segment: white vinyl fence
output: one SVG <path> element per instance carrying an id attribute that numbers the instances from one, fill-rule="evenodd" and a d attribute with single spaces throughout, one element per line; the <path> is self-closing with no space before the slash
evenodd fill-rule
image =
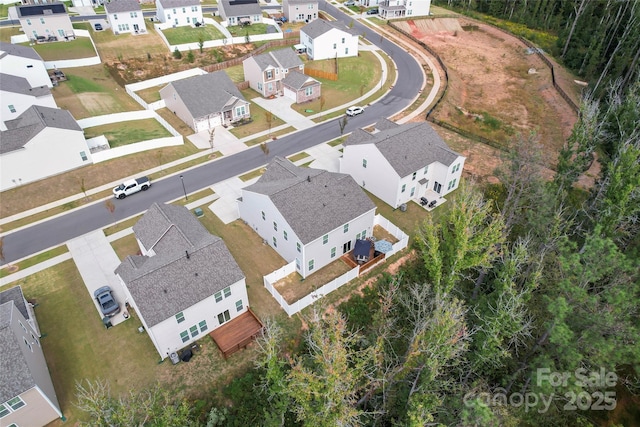
<path id="1" fill-rule="evenodd" d="M 125 85 L 125 89 L 128 94 L 146 110 L 155 110 L 164 107 L 164 101 L 162 100 L 149 104 L 138 95 L 135 92 L 149 88 L 164 85 L 174 81 L 200 75 L 207 74 L 207 72 L 199 68 L 191 69 L 139 82 Z"/>
<path id="2" fill-rule="evenodd" d="M 398 227 L 386 218 L 379 214 L 376 214 L 374 218 L 374 225 L 379 225 L 399 240 L 399 241 L 392 245 L 392 251 L 385 253 L 385 260 L 408 246 L 408 242 L 409 236 L 405 233 Z"/>

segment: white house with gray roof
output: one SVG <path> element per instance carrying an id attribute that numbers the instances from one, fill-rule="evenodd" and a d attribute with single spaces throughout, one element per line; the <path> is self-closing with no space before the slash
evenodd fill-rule
<path id="1" fill-rule="evenodd" d="M 309 23 L 318 18 L 318 11 L 319 9 L 317 0 L 283 0 L 282 5 L 283 15 L 291 22 L 304 22 Z"/>
<path id="2" fill-rule="evenodd" d="M 17 286 L 0 292 L 0 354 L 0 426 L 44 426 L 57 419 L 61 418 L 62 414 L 41 345 L 40 336 L 32 307 L 25 299 L 21 287 Z"/>
<path id="3" fill-rule="evenodd" d="M 91 153 L 85 139 L 83 130 L 67 110 L 34 105 L 21 114 L 18 118 L 4 122 L 7 130 L 0 132 L 0 187 L 1 191 L 81 167 L 92 163 Z"/>
<path id="4" fill-rule="evenodd" d="M 105 2 L 104 6 L 108 21 L 114 34 L 123 34 L 128 33 L 137 34 L 146 32 L 146 28 L 140 4 L 137 0 L 110 0 L 109 2 Z"/>
<path id="5" fill-rule="evenodd" d="M 309 58 L 313 60 L 318 60 L 349 57 L 357 56 L 359 36 L 356 30 L 347 27 L 339 21 L 328 21 L 321 19 L 317 19 L 306 25 L 300 29 L 300 43 L 306 47 L 306 52 Z"/>
<path id="6" fill-rule="evenodd" d="M 352 133 L 345 141 L 343 155 L 340 161 L 340 172 L 349 174 L 361 186 L 394 208 L 411 200 L 419 201 L 421 197 L 425 197 L 430 201 L 443 197 L 458 187 L 466 158 L 450 148 L 427 122 L 398 125 L 385 119 L 376 124 L 375 131 L 370 133 L 360 129 Z"/>
<path id="7" fill-rule="evenodd" d="M 249 305 L 244 275 L 221 238 L 210 234 L 193 214 L 183 206 L 154 203 L 133 227 L 142 255 L 129 256 L 114 270 L 122 282 L 129 306 L 134 308 L 160 356 L 163 360 L 171 353 L 188 346 L 213 330 L 247 311 Z"/>
<path id="8" fill-rule="evenodd" d="M 171 82 L 160 90 L 160 94 L 167 108 L 175 114 L 196 132 L 208 130 L 220 125 L 228 125 L 243 119 L 250 117 L 250 111 L 249 102 L 245 100 L 242 94 L 224 71 L 218 71 Z"/>
<path id="9" fill-rule="evenodd" d="M 33 105 L 38 105 L 53 108 L 58 108 L 49 87 L 45 85 L 37 87 L 32 87 L 26 78 L 8 74 L 0 73 L 0 130 L 7 130 L 4 121 L 15 119 Z"/>
<path id="10" fill-rule="evenodd" d="M 230 26 L 245 24 L 262 23 L 262 11 L 258 2 L 258 0 L 220 0 L 218 3 L 218 12 L 221 18 Z"/>
<path id="11" fill-rule="evenodd" d="M 349 175 L 308 168 L 298 167 L 286 159 L 276 157 L 267 167 L 266 172 L 253 184 L 242 189 L 242 195 L 239 201 L 239 216 L 251 227 L 288 262 L 295 261 L 297 271 L 302 277 L 306 277 L 353 249 L 356 240 L 365 238 L 372 235 L 374 225 L 375 205 L 353 179 Z"/>
<path id="12" fill-rule="evenodd" d="M 26 78 L 31 87 L 37 87 L 44 86 L 53 87 L 52 83 L 47 70 L 41 57 L 32 47 L 12 44 L 4 42 L 0 42 L 0 70 L 5 74 Z"/>
<path id="13" fill-rule="evenodd" d="M 64 3 L 55 1 L 47 3 L 16 6 L 17 15 L 25 35 L 32 40 L 62 41 L 75 38 L 74 30 L 69 16 L 65 7 Z"/>
<path id="14" fill-rule="evenodd" d="M 199 0 L 156 0 L 156 16 L 160 22 L 173 25 L 174 27 L 185 26 L 195 26 L 196 23 L 203 23 L 203 19 L 202 8 Z"/>
<path id="15" fill-rule="evenodd" d="M 414 17 L 429 16 L 430 10 L 431 0 L 380 0 L 378 4 L 379 8 L 379 15 L 381 18 L 388 19 L 408 17 Z"/>
<path id="16" fill-rule="evenodd" d="M 283 95 L 297 102 L 304 102 L 320 97 L 320 82 L 310 77 L 304 75 L 304 63 L 292 48 L 287 47 L 262 54 L 251 56 L 243 61 L 245 80 L 249 81 L 250 87 L 260 93 L 263 97 L 278 96 Z"/>

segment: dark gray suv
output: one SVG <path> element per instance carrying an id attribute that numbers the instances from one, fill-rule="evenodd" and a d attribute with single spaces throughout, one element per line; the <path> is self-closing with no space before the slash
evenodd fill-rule
<path id="1" fill-rule="evenodd" d="M 98 302 L 100 308 L 103 315 L 108 317 L 112 317 L 120 312 L 120 308 L 118 304 L 113 297 L 112 292 L 109 286 L 104 286 L 94 291 L 94 296 Z"/>

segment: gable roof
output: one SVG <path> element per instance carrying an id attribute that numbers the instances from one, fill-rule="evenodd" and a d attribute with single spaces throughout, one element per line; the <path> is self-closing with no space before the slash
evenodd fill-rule
<path id="1" fill-rule="evenodd" d="M 358 35 L 355 29 L 351 29 L 346 26 L 339 21 L 327 21 L 323 19 L 316 19 L 302 27 L 300 31 L 303 32 L 312 38 L 316 38 L 334 29 L 336 29 L 348 33 L 352 35 Z"/>
<path id="2" fill-rule="evenodd" d="M 194 118 L 199 118 L 214 113 L 218 113 L 230 109 L 239 100 L 247 103 L 242 94 L 224 71 L 218 71 L 214 72 L 179 80 L 169 83 L 174 88 L 189 111 Z"/>
<path id="3" fill-rule="evenodd" d="M 222 0 L 218 2 L 219 6 L 223 8 L 226 16 L 254 15 L 261 15 L 262 11 L 259 4 L 257 0 Z"/>
<path id="4" fill-rule="evenodd" d="M 320 82 L 311 77 L 299 72 L 300 71 L 291 70 L 283 80 L 282 84 L 297 91 L 301 89 L 306 86 L 315 85 L 320 85 Z"/>
<path id="5" fill-rule="evenodd" d="M 426 121 L 419 123 L 409 123 L 394 127 L 387 124 L 380 126 L 389 128 L 365 137 L 366 131 L 355 132 L 345 141 L 345 145 L 374 144 L 401 178 L 435 162 L 449 166 L 461 155 L 452 150 L 448 146 Z"/>
<path id="6" fill-rule="evenodd" d="M 5 124 L 8 130 L 4 131 L 0 133 L 0 155 L 21 148 L 45 128 L 50 127 L 83 132 L 82 129 L 71 115 L 69 111 L 62 109 L 33 105 L 19 116 L 15 119 L 6 121 Z"/>
<path id="7" fill-rule="evenodd" d="M 145 240 L 157 253 L 153 256 L 128 256 L 115 271 L 125 283 L 147 325 L 151 327 L 165 320 L 243 279 L 244 275 L 220 237 L 211 235 L 189 211 L 183 206 L 153 204 L 134 227 L 134 233 L 141 242 Z"/>
<path id="8" fill-rule="evenodd" d="M 368 212 L 376 208 L 374 204 L 350 175 L 315 169 L 298 167 L 286 159 L 276 157 L 268 166 L 266 172 L 253 184 L 242 190 L 267 195 L 303 244 L 308 243 Z"/>
<path id="9" fill-rule="evenodd" d="M 64 15 L 68 16 L 67 12 L 63 3 L 59 2 L 53 2 L 51 3 L 42 4 L 34 5 L 20 5 L 16 7 L 17 12 L 19 17 L 40 16 Z"/>
<path id="10" fill-rule="evenodd" d="M 317 4 L 318 2 L 318 0 L 287 0 L 287 3 L 290 4 Z"/>
<path id="11" fill-rule="evenodd" d="M 11 327 L 13 320 L 15 306 L 13 300 L 0 304 L 0 347 L 3 351 L 0 351 L 0 402 L 4 402 L 34 387 L 36 383 L 23 352 L 21 348 L 21 344 Z"/>
<path id="12" fill-rule="evenodd" d="M 0 292 L 0 305 L 4 304 L 10 301 L 13 301 L 14 305 L 27 321 L 30 317 L 26 307 L 24 296 L 22 290 L 20 286 L 15 286 L 11 288 Z"/>
<path id="13" fill-rule="evenodd" d="M 192 6 L 199 6 L 201 1 L 197 0 L 155 0 L 159 3 L 166 9 L 169 8 L 174 8 Z"/>
<path id="14" fill-rule="evenodd" d="M 0 42 L 0 51 L 2 51 L 2 54 L 0 54 L 0 58 L 3 58 L 8 55 L 16 56 L 21 57 L 43 61 L 39 54 L 31 47 L 8 43 L 4 42 Z"/>
<path id="15" fill-rule="evenodd" d="M 270 67 L 289 69 L 303 65 L 303 61 L 299 57 L 291 48 L 284 48 L 253 56 L 252 57 L 257 63 L 261 70 L 265 70 Z"/>
<path id="16" fill-rule="evenodd" d="M 49 87 L 45 85 L 44 86 L 32 87 L 31 86 L 26 78 L 18 76 L 0 73 L 0 91 L 28 95 L 36 97 L 50 95 L 51 91 Z"/>
<path id="17" fill-rule="evenodd" d="M 140 11 L 141 9 L 139 2 L 136 0 L 112 0 L 104 3 L 105 10 L 108 14 L 117 13 L 136 11 Z"/>

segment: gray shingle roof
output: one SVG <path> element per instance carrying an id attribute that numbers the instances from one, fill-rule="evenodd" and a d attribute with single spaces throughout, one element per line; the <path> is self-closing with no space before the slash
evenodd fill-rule
<path id="1" fill-rule="evenodd" d="M 316 0 L 288 0 L 288 4 L 318 4 L 318 1 Z"/>
<path id="2" fill-rule="evenodd" d="M 140 11 L 141 9 L 139 2 L 136 0 L 112 0 L 104 3 L 105 10 L 108 14 L 117 13 L 129 12 L 136 11 Z"/>
<path id="3" fill-rule="evenodd" d="M 164 9 L 173 8 L 183 7 L 200 6 L 200 0 L 155 0 L 162 5 Z"/>
<path id="4" fill-rule="evenodd" d="M 4 122 L 8 130 L 0 132 L 0 154 L 16 150 L 21 148 L 46 127 L 73 130 L 82 132 L 82 129 L 68 111 L 60 109 L 35 105 L 32 106 L 15 119 Z M 50 141 L 55 144 L 58 141 Z"/>
<path id="5" fill-rule="evenodd" d="M 303 32 L 309 36 L 314 39 L 328 32 L 333 29 L 337 29 L 353 35 L 359 35 L 355 29 L 351 29 L 346 26 L 339 21 L 328 21 L 321 19 L 316 19 L 301 28 L 301 32 Z"/>
<path id="6" fill-rule="evenodd" d="M 4 402 L 34 387 L 36 384 L 20 346 L 22 344 L 11 329 L 12 313 L 14 306 L 13 300 L 0 305 L 0 350 L 0 388 L 0 402 Z"/>
<path id="7" fill-rule="evenodd" d="M 290 71 L 287 75 L 283 81 L 283 85 L 291 88 L 297 91 L 307 86 L 315 85 L 319 85 L 321 83 L 311 77 L 297 71 Z"/>
<path id="8" fill-rule="evenodd" d="M 276 157 L 268 166 L 266 171 L 255 184 L 242 190 L 267 195 L 304 245 L 375 208 L 374 204 L 350 175 L 314 169 L 298 167 L 285 159 Z"/>
<path id="9" fill-rule="evenodd" d="M 260 6 L 257 0 L 254 2 L 238 2 L 227 0 L 222 0 L 218 2 L 219 7 L 223 8 L 224 12 L 227 17 L 243 16 L 248 15 L 261 15 L 262 13 Z"/>
<path id="10" fill-rule="evenodd" d="M 287 69 L 296 68 L 303 64 L 302 60 L 299 57 L 291 48 L 285 48 L 258 55 L 252 57 L 263 71 L 270 67 Z"/>
<path id="11" fill-rule="evenodd" d="M 0 42 L 0 51 L 4 52 L 0 57 L 1 58 L 7 55 L 11 55 L 16 56 L 42 61 L 42 59 L 38 53 L 31 47 L 13 44 L 4 42 Z"/>
<path id="12" fill-rule="evenodd" d="M 195 118 L 203 117 L 213 113 L 218 113 L 230 109 L 230 104 L 234 103 L 236 98 L 247 103 L 242 94 L 224 71 L 215 72 L 175 81 L 168 85 L 172 85 L 191 114 Z"/>
<path id="13" fill-rule="evenodd" d="M 15 286 L 11 288 L 0 292 L 0 305 L 8 302 L 12 300 L 16 307 L 24 317 L 28 320 L 29 318 L 29 314 L 26 307 L 24 296 L 22 290 L 20 286 Z"/>
<path id="14" fill-rule="evenodd" d="M 386 118 L 384 118 L 380 120 L 375 124 L 375 128 L 379 131 L 394 129 L 400 126 L 400 125 Z"/>
<path id="15" fill-rule="evenodd" d="M 437 161 L 444 165 L 449 166 L 458 158 L 459 154 L 452 150 L 448 146 L 426 121 L 420 123 L 409 123 L 387 129 L 371 135 L 372 138 L 367 138 L 359 132 L 354 139 L 348 138 L 344 145 L 351 145 L 373 143 L 388 161 L 401 178 Z"/>
<path id="16" fill-rule="evenodd" d="M 51 89 L 47 86 L 31 87 L 27 79 L 23 77 L 0 73 L 0 91 L 29 95 L 36 97 L 38 97 L 51 94 Z"/>
<path id="17" fill-rule="evenodd" d="M 156 256 L 129 256 L 117 267 L 116 272 L 124 281 L 147 325 L 151 327 L 167 319 L 225 288 L 243 279 L 244 275 L 220 237 L 211 235 L 185 207 L 179 206 L 154 204 L 134 227 L 137 239 L 157 242 L 154 247 Z"/>

